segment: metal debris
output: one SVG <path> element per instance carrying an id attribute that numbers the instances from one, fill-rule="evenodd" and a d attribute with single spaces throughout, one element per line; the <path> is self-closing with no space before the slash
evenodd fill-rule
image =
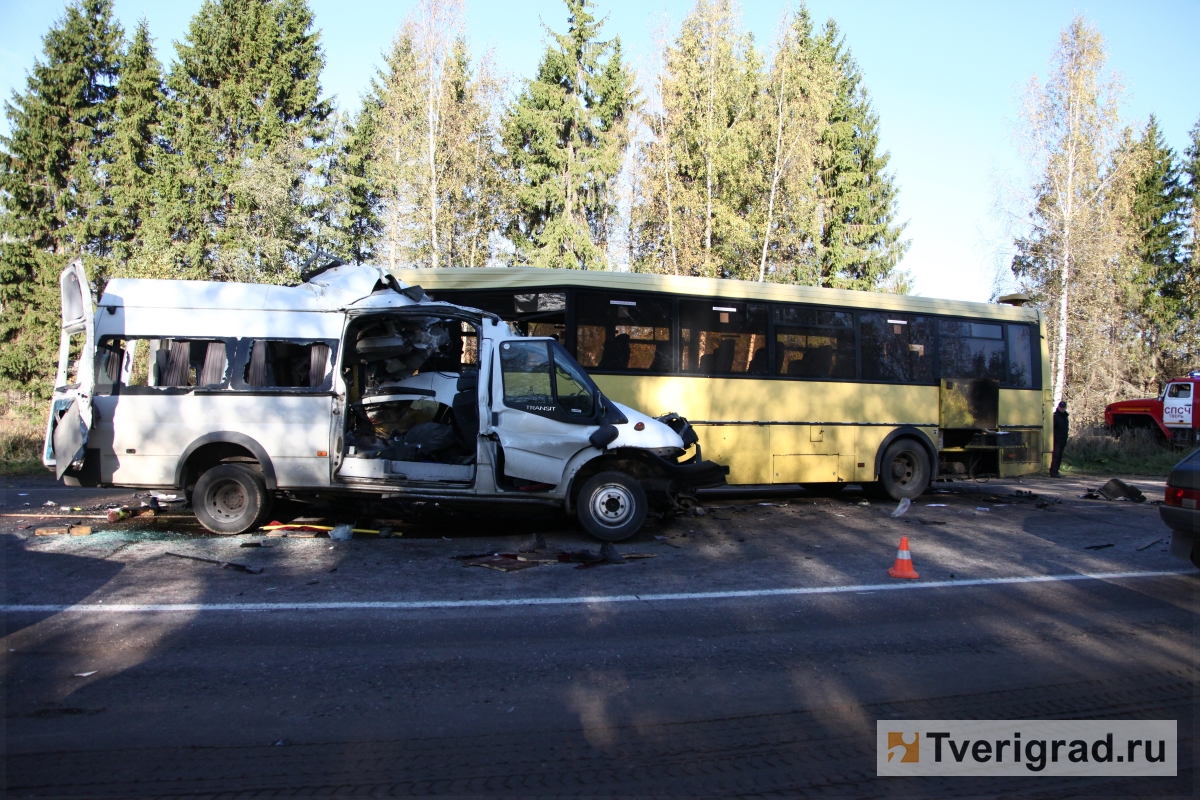
<path id="1" fill-rule="evenodd" d="M 253 574 L 258 574 L 263 571 L 261 567 L 253 567 L 232 562 L 226 562 L 215 559 L 175 553 L 167 551 L 164 555 L 207 563 L 215 564 L 224 569 L 231 569 L 237 571 Z"/>

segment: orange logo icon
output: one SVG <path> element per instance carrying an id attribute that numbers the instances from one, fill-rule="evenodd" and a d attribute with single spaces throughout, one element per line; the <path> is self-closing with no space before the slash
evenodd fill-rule
<path id="1" fill-rule="evenodd" d="M 887 759 L 890 764 L 894 756 L 901 752 L 900 763 L 919 763 L 919 733 L 915 732 L 911 734 L 911 742 L 905 740 L 906 733 L 901 732 L 889 732 L 887 741 L 888 753 Z"/>

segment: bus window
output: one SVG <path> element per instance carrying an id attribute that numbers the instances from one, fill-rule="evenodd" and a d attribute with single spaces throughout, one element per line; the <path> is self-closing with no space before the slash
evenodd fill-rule
<path id="1" fill-rule="evenodd" d="M 855 342 L 852 313 L 793 306 L 775 306 L 776 374 L 795 377 L 852 379 L 856 378 L 855 359 Z"/>
<path id="2" fill-rule="evenodd" d="M 765 305 L 723 300 L 680 300 L 681 341 L 681 372 L 706 375 L 769 375 L 767 345 L 767 318 Z"/>
<path id="3" fill-rule="evenodd" d="M 561 343 L 565 340 L 566 316 L 566 292 L 533 292 L 525 293 L 482 291 L 435 291 L 431 293 L 437 299 L 490 312 L 515 325 L 523 335 L 554 337 Z"/>
<path id="4" fill-rule="evenodd" d="M 890 312 L 860 314 L 862 378 L 869 381 L 912 383 L 933 383 L 932 349 L 933 323 L 928 318 Z"/>
<path id="5" fill-rule="evenodd" d="M 1008 324 L 1007 329 L 1008 361 L 1008 374 L 1007 385 L 1016 388 L 1033 388 L 1034 382 L 1030 325 Z"/>
<path id="6" fill-rule="evenodd" d="M 576 298 L 576 327 L 577 361 L 584 368 L 605 371 L 644 373 L 669 373 L 672 355 L 670 301 L 644 296 L 631 297 L 603 294 L 579 293 Z"/>
<path id="7" fill-rule="evenodd" d="M 941 366 L 940 374 L 942 378 L 991 379 L 1004 382 L 1006 377 L 1005 348 L 1002 325 L 945 319 L 939 320 L 939 342 Z"/>

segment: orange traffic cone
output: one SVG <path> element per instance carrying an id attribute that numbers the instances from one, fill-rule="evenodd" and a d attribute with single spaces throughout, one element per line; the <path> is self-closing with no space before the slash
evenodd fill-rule
<path id="1" fill-rule="evenodd" d="M 903 579 L 919 579 L 919 574 L 913 569 L 907 536 L 902 536 L 901 539 L 898 552 L 893 566 L 887 570 L 890 577 Z"/>

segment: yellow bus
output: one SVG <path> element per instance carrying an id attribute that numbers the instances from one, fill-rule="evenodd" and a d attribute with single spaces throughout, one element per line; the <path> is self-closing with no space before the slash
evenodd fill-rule
<path id="1" fill-rule="evenodd" d="M 677 276 L 526 268 L 395 270 L 400 281 L 420 286 L 434 298 L 493 312 L 530 335 L 557 337 L 611 399 L 653 413 L 677 412 L 693 425 L 704 457 L 729 466 L 732 485 L 800 484 L 818 492 L 857 482 L 899 499 L 918 496 L 934 479 L 1000 477 L 1036 473 L 1050 463 L 1049 361 L 1042 314 L 1015 298 L 1006 304 L 989 304 L 854 291 Z"/>

